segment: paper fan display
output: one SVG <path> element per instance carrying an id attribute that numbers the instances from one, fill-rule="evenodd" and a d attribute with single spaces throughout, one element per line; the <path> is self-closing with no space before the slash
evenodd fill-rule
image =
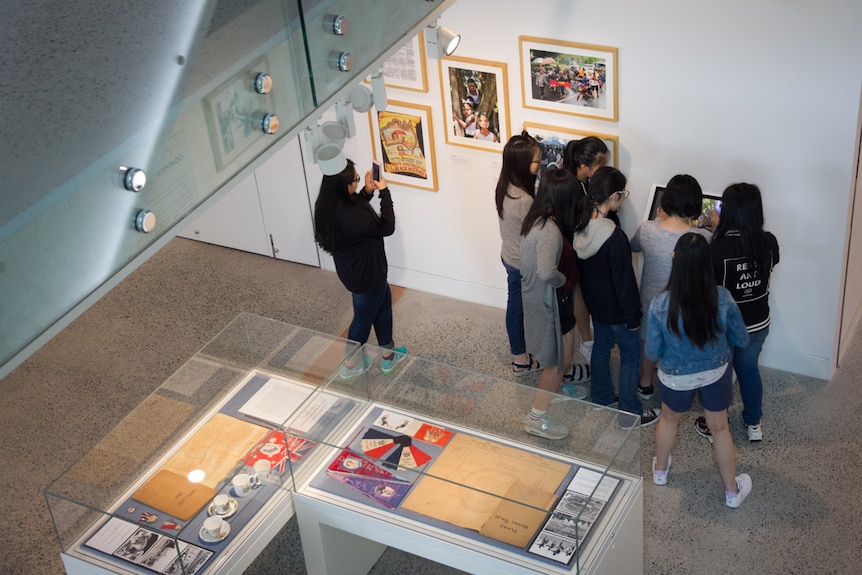
<path id="1" fill-rule="evenodd" d="M 361 449 L 368 456 L 378 460 L 383 460 L 383 465 L 392 468 L 399 467 L 407 469 L 414 469 L 427 463 L 431 460 L 431 456 L 412 444 L 413 439 L 406 435 L 392 435 L 376 429 L 368 429 L 361 441 Z"/>

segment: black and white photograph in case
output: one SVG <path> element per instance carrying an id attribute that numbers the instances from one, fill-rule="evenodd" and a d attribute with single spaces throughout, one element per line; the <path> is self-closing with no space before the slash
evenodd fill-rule
<path id="1" fill-rule="evenodd" d="M 166 575 L 195 575 L 204 565 L 213 554 L 211 551 L 192 545 L 188 545 L 183 548 L 180 554 L 168 568 L 163 571 Z"/>
<path id="2" fill-rule="evenodd" d="M 544 527 L 544 531 L 575 541 L 579 543 L 584 539 L 586 533 L 592 525 L 591 522 L 579 520 L 576 516 L 554 511 Z"/>
<path id="3" fill-rule="evenodd" d="M 521 56 L 521 79 L 524 107 L 566 114 L 583 116 L 612 121 L 618 121 L 618 94 L 617 49 L 612 47 L 545 39 L 526 36 L 520 36 L 519 41 Z"/>
<path id="4" fill-rule="evenodd" d="M 160 536 L 154 532 L 144 529 L 138 529 L 112 554 L 123 559 L 137 564 L 147 551 L 153 546 Z"/>
<path id="5" fill-rule="evenodd" d="M 166 537 L 161 537 L 141 559 L 138 564 L 154 571 L 161 572 L 177 558 L 176 544 L 173 539 Z"/>
<path id="6" fill-rule="evenodd" d="M 536 539 L 530 549 L 530 552 L 562 563 L 568 564 L 574 556 L 577 549 L 576 542 L 570 539 L 560 537 L 549 532 L 543 531 Z"/>
<path id="7" fill-rule="evenodd" d="M 568 564 L 583 544 L 587 536 L 616 490 L 621 480 L 591 469 L 580 467 L 570 482 L 565 492 L 540 531 L 528 548 L 530 553 L 562 563 Z M 571 552 L 564 551 L 571 547 Z"/>
<path id="8" fill-rule="evenodd" d="M 580 519 L 591 523 L 596 519 L 604 506 L 604 502 L 573 491 L 567 491 L 557 507 L 557 510 L 567 514 L 580 517 Z"/>

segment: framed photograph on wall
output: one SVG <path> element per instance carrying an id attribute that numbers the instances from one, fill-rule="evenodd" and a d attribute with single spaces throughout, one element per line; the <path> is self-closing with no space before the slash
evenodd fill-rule
<path id="1" fill-rule="evenodd" d="M 521 36 L 519 40 L 521 59 L 521 79 L 524 107 L 567 114 L 583 116 L 612 121 L 618 121 L 618 89 L 617 48 Z"/>
<path id="2" fill-rule="evenodd" d="M 427 76 L 425 64 L 426 58 L 424 32 L 420 33 L 409 41 L 383 63 L 381 68 L 384 75 L 384 82 L 387 87 L 420 92 L 427 92 Z"/>
<path id="3" fill-rule="evenodd" d="M 370 110 L 369 115 L 374 156 L 382 165 L 384 177 L 391 183 L 433 191 L 437 191 L 438 187 L 434 157 L 433 129 L 431 123 L 431 107 L 394 101 L 389 101 L 386 111 Z"/>
<path id="4" fill-rule="evenodd" d="M 204 109 L 217 171 L 220 171 L 250 146 L 255 141 L 266 136 L 255 119 L 258 115 L 262 116 L 264 110 L 273 110 L 274 106 L 271 93 L 264 95 L 258 94 L 254 89 L 254 78 L 258 73 L 270 71 L 265 57 L 260 57 L 245 70 L 235 75 L 204 98 Z"/>
<path id="5" fill-rule="evenodd" d="M 538 140 L 542 147 L 542 159 L 539 174 L 552 167 L 563 167 L 563 155 L 565 148 L 569 141 L 582 139 L 591 136 L 597 137 L 603 141 L 608 148 L 610 155 L 607 165 L 618 168 L 618 159 L 619 149 L 618 136 L 585 131 L 565 129 L 547 125 L 525 122 L 522 128 Z"/>
<path id="6" fill-rule="evenodd" d="M 454 57 L 439 59 L 446 139 L 449 144 L 496 151 L 500 151 L 510 136 L 509 105 L 507 90 L 507 71 L 506 64 L 502 63 Z"/>

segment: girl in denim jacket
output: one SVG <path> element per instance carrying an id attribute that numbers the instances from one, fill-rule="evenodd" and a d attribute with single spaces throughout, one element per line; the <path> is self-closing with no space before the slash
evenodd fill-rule
<path id="1" fill-rule="evenodd" d="M 732 399 L 731 346 L 744 347 L 748 342 L 748 334 L 740 311 L 729 292 L 724 287 L 716 286 L 707 239 L 701 235 L 689 232 L 681 236 L 674 249 L 672 268 L 667 290 L 655 297 L 649 308 L 645 353 L 658 363 L 659 384 L 662 401 L 662 416 L 656 429 L 656 453 L 653 459 L 653 480 L 656 485 L 666 485 L 671 462 L 671 452 L 676 442 L 678 426 L 683 414 L 689 409 L 696 391 L 704 408 L 705 418 L 714 439 L 715 456 L 724 486 L 727 506 L 737 508 L 752 490 L 751 478 L 746 474 L 736 475 L 735 449 L 728 427 L 727 409 Z"/>

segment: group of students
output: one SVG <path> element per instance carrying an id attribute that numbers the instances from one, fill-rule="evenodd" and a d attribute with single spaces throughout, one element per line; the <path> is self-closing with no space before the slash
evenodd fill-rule
<path id="1" fill-rule="evenodd" d="M 750 441 L 761 441 L 762 381 L 756 364 L 769 327 L 768 289 L 771 270 L 779 261 L 776 237 L 764 230 L 760 190 L 753 184 L 733 184 L 724 191 L 719 221 L 713 233 L 691 225 L 701 212 L 702 192 L 696 180 L 687 174 L 673 177 L 664 191 L 657 219 L 645 222 L 629 242 L 615 214 L 629 195 L 624 174 L 607 164 L 610 154 L 601 139 L 590 137 L 567 144 L 563 167 L 543 172 L 536 187 L 542 146 L 526 132 L 511 138 L 505 146 L 495 199 L 502 242 L 501 258 L 509 280 L 506 320 L 514 377 L 541 371 L 533 404 L 524 421 L 525 432 L 549 439 L 564 439 L 570 430 L 547 413 L 552 403 L 588 395 L 580 384 L 591 379 L 590 401 L 606 407 L 618 403 L 621 426 L 657 424 L 653 479 L 657 485 L 666 485 L 679 423 L 698 393 L 705 416 L 695 419 L 696 430 L 713 444 L 729 507 L 738 507 L 752 489 L 748 474 L 736 475 L 735 454 L 726 412 L 732 401 L 732 374 L 736 370 L 744 406 L 743 417 Z M 611 382 L 610 357 L 614 344 L 619 348 L 620 368 L 617 395 Z M 641 400 L 653 397 L 656 369 L 662 408 L 642 408 Z M 580 333 L 586 364 L 573 364 L 576 326 Z M 632 263 L 632 252 L 643 252 L 643 270 L 639 287 Z"/>
<path id="2" fill-rule="evenodd" d="M 533 404 L 524 421 L 525 432 L 549 439 L 564 439 L 570 430 L 547 414 L 552 403 L 588 397 L 581 383 L 591 380 L 591 401 L 604 407 L 618 403 L 621 426 L 657 424 L 652 480 L 658 485 L 666 485 L 679 424 L 697 392 L 705 414 L 694 421 L 697 431 L 712 442 L 729 507 L 738 507 L 752 489 L 750 476 L 736 473 L 734 445 L 729 431 L 727 410 L 732 401 L 732 373 L 736 371 L 743 403 L 743 418 L 750 441 L 761 441 L 762 382 L 757 362 L 769 328 L 768 286 L 772 269 L 779 261 L 778 242 L 765 230 L 760 190 L 753 184 L 733 184 L 723 192 L 719 221 L 713 233 L 690 225 L 701 211 L 702 192 L 694 177 L 683 175 L 673 177 L 662 195 L 658 217 L 641 225 L 630 242 L 620 227 L 616 213 L 628 196 L 625 175 L 607 164 L 610 154 L 601 139 L 590 137 L 567 143 L 563 167 L 546 170 L 535 188 L 542 156 L 540 144 L 526 132 L 511 138 L 505 145 L 495 199 L 502 242 L 501 259 L 509 280 L 506 322 L 514 377 L 541 371 Z M 361 178 L 349 159 L 341 173 L 324 176 L 314 210 L 315 241 L 333 257 L 339 278 L 352 295 L 354 312 L 347 338 L 365 344 L 373 327 L 382 352 L 381 371 L 389 375 L 406 355 L 406 347 L 394 347 L 392 305 L 384 238 L 395 232 L 395 213 L 385 178 L 374 179 L 370 170 Z M 339 377 L 350 381 L 371 366 L 372 358 L 363 351 L 361 357 L 347 357 Z M 620 354 L 619 395 L 615 392 L 610 373 L 610 354 L 615 344 Z M 643 409 L 640 400 L 652 398 L 655 368 L 662 407 Z M 575 327 L 579 329 L 586 364 L 574 364 Z M 632 263 L 632 250 L 642 252 L 644 264 L 639 288 Z M 379 214 L 369 203 L 376 191 L 380 200 Z"/>

